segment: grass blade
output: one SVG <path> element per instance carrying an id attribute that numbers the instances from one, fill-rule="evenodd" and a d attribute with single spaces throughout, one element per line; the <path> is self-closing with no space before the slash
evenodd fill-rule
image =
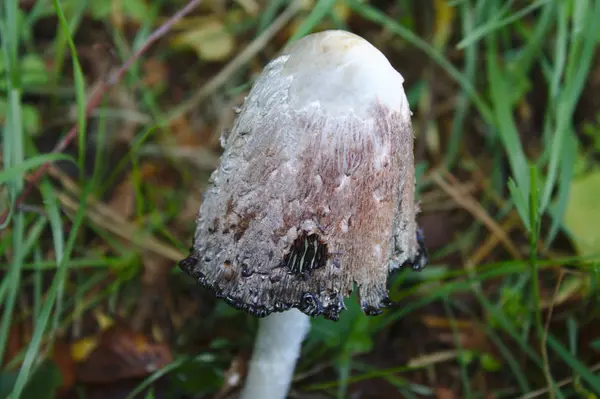
<path id="1" fill-rule="evenodd" d="M 56 254 L 57 271 L 50 287 L 46 294 L 46 300 L 40 312 L 32 337 L 25 353 L 24 359 L 11 394 L 11 399 L 18 399 L 22 393 L 38 359 L 38 355 L 41 349 L 44 336 L 49 325 L 52 312 L 56 305 L 64 290 L 64 284 L 68 269 L 68 260 L 75 246 L 76 238 L 84 220 L 86 211 L 85 200 L 91 190 L 91 185 L 89 185 L 82 191 L 82 204 L 79 208 L 73 222 L 67 243 L 62 252 Z M 44 190 L 48 196 L 46 200 L 49 204 L 49 210 L 53 215 L 53 234 L 56 233 L 60 236 L 54 238 L 56 247 L 62 245 L 62 228 L 57 218 L 57 208 L 56 200 L 47 186 Z"/>
<path id="2" fill-rule="evenodd" d="M 312 31 L 316 25 L 320 23 L 331 11 L 336 2 L 333 0 L 319 0 L 312 9 L 308 16 L 304 20 L 301 25 L 297 28 L 292 36 L 289 40 L 290 43 L 306 35 Z"/>
<path id="3" fill-rule="evenodd" d="M 568 349 L 563 346 L 559 340 L 555 338 L 552 334 L 548 334 L 547 339 L 548 344 L 563 360 L 570 368 L 584 380 L 588 382 L 595 392 L 600 392 L 600 378 L 592 373 L 586 365 L 582 363 L 570 353 Z"/>
<path id="4" fill-rule="evenodd" d="M 483 25 L 475 29 L 467 36 L 460 41 L 456 46 L 459 49 L 464 49 L 472 45 L 483 37 L 494 34 L 493 32 L 515 22 L 529 14 L 531 14 L 539 8 L 553 1 L 551 0 L 539 0 L 531 4 L 503 19 L 500 19 L 501 14 L 495 17 Z"/>
<path id="5" fill-rule="evenodd" d="M 86 107 L 85 80 L 78 57 L 76 48 L 71 35 L 71 30 L 62 9 L 60 2 L 57 0 L 53 0 L 53 4 L 62 29 L 68 42 L 71 54 L 74 73 L 75 90 L 77 110 L 78 140 L 79 159 L 78 160 L 79 169 L 82 179 L 84 178 L 85 168 L 86 129 Z"/>
<path id="6" fill-rule="evenodd" d="M 9 167 L 2 171 L 0 171 L 0 184 L 4 184 L 21 176 L 26 172 L 50 162 L 54 162 L 62 160 L 67 161 L 73 161 L 73 158 L 67 155 L 56 153 L 49 153 L 30 158 L 13 166 Z"/>
<path id="7" fill-rule="evenodd" d="M 573 42 L 569 56 L 569 65 L 573 68 L 567 68 L 564 90 L 560 97 L 557 109 L 556 133 L 553 137 L 551 155 L 548 167 L 548 175 L 541 200 L 540 211 L 544 212 L 548 206 L 556 183 L 558 170 L 567 134 L 571 134 L 571 122 L 574 111 L 588 76 L 595 51 L 600 29 L 600 2 L 595 0 L 593 9 L 586 13 L 587 19 L 585 25 L 586 30 L 582 29 L 572 38 Z M 581 51 L 576 50 L 581 46 Z"/>

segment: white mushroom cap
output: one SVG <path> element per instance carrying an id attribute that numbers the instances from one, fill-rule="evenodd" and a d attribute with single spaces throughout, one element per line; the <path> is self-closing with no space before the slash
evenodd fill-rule
<path id="1" fill-rule="evenodd" d="M 368 104 L 373 104 L 377 101 L 391 110 L 401 112 L 405 117 L 410 117 L 410 111 L 403 85 L 404 79 L 392 66 L 388 60 L 377 48 L 361 37 L 349 32 L 336 30 L 331 30 L 307 36 L 287 46 L 282 55 L 289 57 L 285 63 L 282 73 L 293 77 L 289 95 L 290 106 L 297 109 L 318 105 L 330 116 L 352 113 L 362 117 L 368 109 Z"/>

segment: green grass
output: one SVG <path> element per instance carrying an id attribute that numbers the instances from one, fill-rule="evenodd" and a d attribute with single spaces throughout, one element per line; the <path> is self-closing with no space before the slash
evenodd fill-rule
<path id="1" fill-rule="evenodd" d="M 134 52 L 182 1 L 131 2 L 118 15 L 135 21 L 135 29 L 114 24 L 110 0 L 80 1 L 36 1 L 27 13 L 20 9 L 17 0 L 6 0 L 0 7 L 0 128 L 2 132 L 2 205 L 9 215 L 0 235 L 0 397 L 26 398 L 40 392 L 50 398 L 60 382 L 48 362 L 53 342 L 83 338 L 78 332 L 94 310 L 128 322 L 134 319 L 145 291 L 153 268 L 170 270 L 159 278 L 169 280 L 170 293 L 159 292 L 160 302 L 150 322 L 161 325 L 160 307 L 174 320 L 195 300 L 200 308 L 164 340 L 173 353 L 173 362 L 140 380 L 129 396 L 155 397 L 159 378 L 168 378 L 179 394 L 214 395 L 223 385 L 234 358 L 252 345 L 257 321 L 218 302 L 188 295 L 189 290 L 201 291 L 174 268 L 176 253 L 185 253 L 193 233 L 193 220 L 179 220 L 189 198 L 199 198 L 210 171 L 189 164 L 182 155 L 145 157 L 143 150 L 172 146 L 185 150 L 174 121 L 183 119 L 192 133 L 200 136 L 204 128 L 217 137 L 228 110 L 244 94 L 262 65 L 285 43 L 317 30 L 350 26 L 377 43 L 405 77 L 418 144 L 422 142 L 428 159 L 420 163 L 419 196 L 444 193 L 429 176 L 444 167 L 462 182 L 477 184 L 472 194 L 498 225 L 517 214 L 520 225 L 509 233 L 522 259 L 513 259 L 499 248 L 475 266 L 467 262 L 491 234 L 483 222 L 459 206 L 460 228 L 431 254 L 431 264 L 422 272 L 400 271 L 390 282 L 391 298 L 402 304 L 373 319 L 365 317 L 353 300 L 346 300 L 348 310 L 337 324 L 316 318 L 304 347 L 295 390 L 347 399 L 356 384 L 387 382 L 403 397 L 429 397 L 449 375 L 461 377 L 449 388 L 463 398 L 484 398 L 474 373 L 500 389 L 488 392 L 498 398 L 516 398 L 541 390 L 539 397 L 569 398 L 600 393 L 600 377 L 590 355 L 599 341 L 581 342 L 597 318 L 598 255 L 577 253 L 565 243 L 571 234 L 563 219 L 569 203 L 569 190 L 576 175 L 599 168 L 589 141 L 583 140 L 583 123 L 598 120 L 585 109 L 591 75 L 600 73 L 594 59 L 600 38 L 600 0 L 533 1 L 469 0 L 436 3 L 434 8 L 422 11 L 428 18 L 417 18 L 418 1 L 398 0 L 381 9 L 366 1 L 316 1 L 313 8 L 298 11 L 290 29 L 270 40 L 254 58 L 237 66 L 231 76 L 180 118 L 178 110 L 254 38 L 265 32 L 289 2 L 269 0 L 256 16 L 235 5 L 223 19 L 238 46 L 228 59 L 213 63 L 197 59 L 192 51 L 177 48 L 168 40 L 161 41 L 133 67 L 89 119 L 84 116 L 91 88 Z M 581 295 L 561 311 L 560 320 L 547 324 L 548 309 L 541 307 L 556 287 L 558 270 L 564 272 L 563 286 L 579 282 Z M 373 363 L 381 338 L 396 344 L 421 363 L 375 367 Z M 89 67 L 89 36 L 95 33 L 91 20 L 104 29 L 100 40 L 109 50 L 108 71 L 101 77 Z M 43 177 L 21 208 L 14 205 L 32 172 L 47 161 L 59 164 L 64 173 Z M 432 313 L 448 322 L 443 334 L 431 328 L 421 338 L 436 343 L 430 352 L 406 340 Z M 132 211 L 123 217 L 124 208 L 108 205 L 117 188 L 128 177 Z M 67 152 L 52 155 L 43 141 L 57 143 L 75 123 L 80 131 Z M 140 124 L 125 113 L 113 118 L 119 95 L 132 99 L 136 111 L 152 122 Z M 168 70 L 163 85 L 147 86 L 146 60 L 156 61 Z M 14 355 L 13 329 L 25 325 L 32 327 L 24 346 Z M 485 348 L 471 348 L 464 340 L 466 324 L 485 338 Z M 47 41 L 35 32 L 47 20 L 55 21 L 56 29 Z M 443 117 L 435 117 L 432 110 L 450 98 L 452 105 Z M 528 134 L 526 108 L 536 114 Z M 114 229 L 129 229 L 134 237 L 119 236 Z M 431 360 L 446 350 L 455 352 L 448 358 Z M 452 26 L 441 25 L 450 12 Z M 216 154 L 217 145 L 201 144 Z M 117 141 L 128 130 L 127 143 Z M 533 147 L 522 139 L 533 135 Z M 339 12 L 344 7 L 352 22 Z M 543 101 L 535 98 L 543 88 Z"/>

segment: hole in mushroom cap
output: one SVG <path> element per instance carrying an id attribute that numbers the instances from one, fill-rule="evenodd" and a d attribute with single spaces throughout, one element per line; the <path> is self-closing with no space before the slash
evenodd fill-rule
<path id="1" fill-rule="evenodd" d="M 328 251 L 327 246 L 320 238 L 317 234 L 311 234 L 301 233 L 295 240 L 290 247 L 289 253 L 284 258 L 284 265 L 287 266 L 291 273 L 295 275 L 308 275 L 312 270 L 325 266 L 328 258 Z"/>

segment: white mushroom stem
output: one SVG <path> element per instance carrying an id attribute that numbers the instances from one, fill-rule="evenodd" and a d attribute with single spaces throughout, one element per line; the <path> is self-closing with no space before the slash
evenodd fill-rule
<path id="1" fill-rule="evenodd" d="M 310 328 L 310 317 L 296 309 L 292 309 L 284 312 L 272 314 L 260 320 L 258 332 L 250 364 L 249 371 L 241 397 L 241 399 L 283 399 L 287 397 L 302 344 Z"/>

